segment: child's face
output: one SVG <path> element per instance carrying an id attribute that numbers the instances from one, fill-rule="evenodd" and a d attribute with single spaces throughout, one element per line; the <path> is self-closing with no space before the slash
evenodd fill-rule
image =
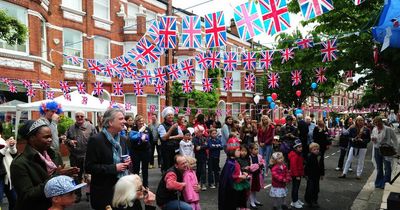
<path id="1" fill-rule="evenodd" d="M 282 164 L 284 162 L 284 158 L 283 157 L 279 157 L 277 160 L 278 165 L 279 164 Z"/>
<path id="2" fill-rule="evenodd" d="M 320 154 L 319 153 L 319 149 L 320 151 L 319 147 L 314 147 L 311 149 L 311 153 L 315 154 L 316 155 Z"/>
<path id="3" fill-rule="evenodd" d="M 240 149 L 236 149 L 235 152 L 235 157 L 238 158 L 240 157 L 241 153 Z"/>
<path id="4" fill-rule="evenodd" d="M 203 131 L 198 131 L 195 133 L 196 137 L 202 137 L 203 135 Z"/>
<path id="5" fill-rule="evenodd" d="M 256 147 L 252 149 L 251 152 L 252 155 L 257 155 L 259 153 L 259 149 L 260 148 Z"/>
<path id="6" fill-rule="evenodd" d="M 68 206 L 70 206 L 74 204 L 76 199 L 76 195 L 73 190 L 72 192 L 62 195 L 54 197 L 53 200 L 53 202 L 65 207 Z"/>
<path id="7" fill-rule="evenodd" d="M 217 132 L 215 131 L 214 131 L 212 133 L 211 131 L 211 136 L 214 140 L 217 136 Z"/>
<path id="8" fill-rule="evenodd" d="M 296 149 L 297 152 L 302 152 L 302 146 L 297 146 Z"/>
<path id="9" fill-rule="evenodd" d="M 241 148 L 243 149 L 240 149 L 240 156 L 243 157 L 247 156 L 247 150 L 245 148 Z"/>
<path id="10" fill-rule="evenodd" d="M 183 139 L 186 141 L 192 140 L 191 139 L 192 137 L 190 133 L 188 133 L 184 135 Z"/>

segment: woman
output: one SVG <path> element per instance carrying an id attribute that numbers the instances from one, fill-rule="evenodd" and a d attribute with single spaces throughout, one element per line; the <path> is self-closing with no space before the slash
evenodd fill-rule
<path id="1" fill-rule="evenodd" d="M 97 115 L 97 124 L 95 128 L 96 128 L 97 132 L 100 132 L 103 128 L 102 122 L 103 120 L 103 114 L 99 113 Z"/>
<path id="2" fill-rule="evenodd" d="M 374 152 L 373 152 L 376 165 L 377 174 L 375 182 L 375 187 L 378 188 L 384 189 L 386 182 L 390 182 L 391 178 L 392 168 L 391 169 L 392 162 L 392 158 L 383 156 L 378 148 L 383 144 L 388 144 L 394 147 L 397 152 L 398 148 L 398 143 L 397 138 L 394 132 L 391 128 L 384 125 L 381 117 L 377 116 L 379 117 L 375 117 L 373 122 L 375 126 L 372 131 L 371 138 L 373 145 Z"/>
<path id="3" fill-rule="evenodd" d="M 254 143 L 254 137 L 257 136 L 257 129 L 256 124 L 252 123 L 250 116 L 245 116 L 245 117 L 243 125 L 240 130 L 240 139 L 243 141 L 240 143 L 244 144 L 249 145 L 252 143 Z"/>
<path id="4" fill-rule="evenodd" d="M 233 117 L 231 116 L 227 116 L 225 119 L 225 123 L 222 128 L 221 133 L 221 139 L 222 145 L 225 149 L 227 141 L 231 132 L 231 128 L 233 127 Z"/>
<path id="5" fill-rule="evenodd" d="M 261 122 L 259 123 L 258 134 L 258 141 L 260 148 L 259 152 L 262 157 L 264 158 L 266 163 L 269 164 L 269 161 L 272 154 L 272 145 L 275 133 L 275 129 L 271 122 L 270 118 L 266 115 L 261 116 Z"/>
<path id="6" fill-rule="evenodd" d="M 208 130 L 207 126 L 205 122 L 205 116 L 202 114 L 198 114 L 196 117 L 195 123 L 193 127 L 195 129 L 200 127 L 198 126 L 202 126 L 204 128 L 203 135 L 206 137 L 208 137 Z"/>
<path id="7" fill-rule="evenodd" d="M 187 123 L 185 117 L 186 116 L 180 115 L 182 116 L 178 116 L 178 122 L 177 120 L 178 125 L 182 131 L 187 129 Z"/>
<path id="8" fill-rule="evenodd" d="M 134 120 L 132 115 L 126 115 L 125 118 L 126 124 L 125 122 L 126 129 L 126 133 L 129 133 L 132 129 L 134 126 Z"/>
<path id="9" fill-rule="evenodd" d="M 331 145 L 331 143 L 328 137 L 328 130 L 323 120 L 321 118 L 317 123 L 317 127 L 314 128 L 313 133 L 313 142 L 318 143 L 320 147 L 320 155 L 321 157 L 320 162 L 321 166 L 325 167 L 324 166 L 324 157 L 325 151 L 329 149 L 329 145 Z"/>
<path id="10" fill-rule="evenodd" d="M 346 175 L 350 167 L 350 165 L 354 156 L 357 156 L 358 158 L 357 168 L 356 179 L 361 179 L 361 175 L 363 170 L 365 156 L 367 151 L 367 145 L 370 141 L 370 131 L 364 124 L 364 118 L 360 116 L 358 116 L 355 121 L 355 124 L 350 127 L 349 130 L 350 144 L 350 148 L 348 156 L 343 173 L 339 178 L 346 178 Z"/>
<path id="11" fill-rule="evenodd" d="M 32 209 L 33 205 L 37 209 L 48 209 L 51 205 L 51 201 L 46 198 L 44 192 L 44 187 L 47 180 L 56 175 L 66 175 L 70 176 L 78 174 L 79 169 L 75 167 L 67 168 L 61 167 L 62 163 L 61 156 L 51 148 L 52 138 L 51 130 L 47 124 L 41 119 L 36 121 L 28 120 L 19 130 L 19 132 L 27 142 L 23 153 L 15 158 L 11 164 L 11 178 L 17 194 L 16 210 Z"/>

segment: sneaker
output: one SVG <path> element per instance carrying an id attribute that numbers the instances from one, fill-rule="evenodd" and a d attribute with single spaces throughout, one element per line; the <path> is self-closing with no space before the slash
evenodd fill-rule
<path id="1" fill-rule="evenodd" d="M 210 187 L 210 189 L 215 189 L 217 187 L 213 184 L 211 184 Z"/>
<path id="2" fill-rule="evenodd" d="M 342 175 L 337 178 L 346 178 L 346 174 L 342 174 Z"/>
<path id="3" fill-rule="evenodd" d="M 335 170 L 336 171 L 340 171 L 343 170 L 339 167 L 336 167 Z"/>
<path id="4" fill-rule="evenodd" d="M 295 208 L 298 209 L 299 209 L 304 207 L 297 202 L 291 202 L 291 204 L 290 205 Z"/>
<path id="5" fill-rule="evenodd" d="M 202 185 L 201 190 L 203 191 L 207 190 L 207 187 L 204 185 Z"/>
<path id="6" fill-rule="evenodd" d="M 297 202 L 301 205 L 305 205 L 304 204 L 299 198 Z"/>
<path id="7" fill-rule="evenodd" d="M 354 170 L 351 168 L 349 168 L 348 171 L 351 172 Z"/>

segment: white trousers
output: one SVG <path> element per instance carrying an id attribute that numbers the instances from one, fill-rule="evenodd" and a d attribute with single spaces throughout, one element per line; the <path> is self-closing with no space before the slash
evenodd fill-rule
<path id="1" fill-rule="evenodd" d="M 361 176 L 363 170 L 365 157 L 366 156 L 367 148 L 357 148 L 351 147 L 349 151 L 348 156 L 344 169 L 343 174 L 347 174 L 353 159 L 355 156 L 358 158 L 357 166 L 357 170 L 356 174 L 357 176 Z"/>

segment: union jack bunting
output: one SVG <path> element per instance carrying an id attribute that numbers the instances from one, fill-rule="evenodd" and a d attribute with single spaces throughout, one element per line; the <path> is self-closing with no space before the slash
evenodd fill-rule
<path id="1" fill-rule="evenodd" d="M 255 52 L 251 52 L 249 51 L 247 52 L 243 52 L 242 55 L 242 63 L 244 67 L 245 70 L 254 70 L 256 66 L 256 59 Z"/>
<path id="2" fill-rule="evenodd" d="M 153 86 L 155 86 L 155 92 L 157 95 L 161 95 L 165 94 L 165 83 L 157 83 Z"/>
<path id="3" fill-rule="evenodd" d="M 245 77 L 244 86 L 245 84 L 245 89 L 248 90 L 252 90 L 254 88 L 255 84 L 255 75 L 252 73 L 248 74 Z"/>
<path id="4" fill-rule="evenodd" d="M 208 64 L 209 62 L 208 66 L 210 69 L 219 68 L 221 59 L 220 56 L 220 52 L 218 51 L 208 51 Z"/>
<path id="5" fill-rule="evenodd" d="M 50 86 L 48 82 L 44 80 L 38 80 L 39 84 L 41 87 L 41 88 L 46 90 L 46 89 L 50 88 Z"/>
<path id="6" fill-rule="evenodd" d="M 77 65 L 82 63 L 83 61 L 83 59 L 77 56 L 72 56 L 65 54 L 63 54 L 64 59 L 66 59 L 66 60 L 74 65 Z"/>
<path id="7" fill-rule="evenodd" d="M 102 73 L 104 68 L 105 68 L 103 64 L 101 64 L 98 60 L 94 59 L 87 59 L 88 69 L 90 71 L 95 75 L 100 75 Z"/>
<path id="8" fill-rule="evenodd" d="M 185 115 L 188 116 L 192 115 L 191 114 L 191 108 L 190 107 L 186 107 Z"/>
<path id="9" fill-rule="evenodd" d="M 23 87 L 28 88 L 32 87 L 32 85 L 30 81 L 28 80 L 18 80 L 25 86 Z"/>
<path id="10" fill-rule="evenodd" d="M 222 110 L 221 109 L 217 109 L 216 111 L 216 115 L 219 117 L 223 116 L 222 115 Z"/>
<path id="11" fill-rule="evenodd" d="M 64 94 L 64 98 L 69 101 L 71 101 L 71 95 L 69 93 L 65 93 L 67 94 Z"/>
<path id="12" fill-rule="evenodd" d="M 153 63 L 156 61 L 157 61 L 161 54 L 161 51 L 159 47 L 153 44 L 144 37 L 142 37 L 136 46 L 137 53 L 139 53 L 143 58 L 141 61 L 139 58 L 138 62 L 143 66 L 147 65 L 149 63 Z"/>
<path id="13" fill-rule="evenodd" d="M 76 82 L 77 89 L 80 94 L 86 94 L 86 92 L 85 88 L 86 90 L 85 83 L 80 81 L 78 82 Z"/>
<path id="14" fill-rule="evenodd" d="M 264 31 L 263 25 L 259 17 L 255 3 L 254 2 L 247 2 L 238 6 L 237 5 L 234 9 L 234 20 L 236 24 L 239 35 L 242 40 L 246 40 L 246 41 L 260 34 Z"/>
<path id="15" fill-rule="evenodd" d="M 202 109 L 197 109 L 197 111 L 196 115 L 201 114 L 202 114 Z"/>
<path id="16" fill-rule="evenodd" d="M 205 25 L 206 43 L 206 47 L 209 48 L 224 46 L 226 45 L 226 41 L 227 39 L 225 22 L 223 10 L 218 12 L 205 15 Z"/>
<path id="17" fill-rule="evenodd" d="M 327 81 L 327 79 L 325 75 L 326 69 L 325 67 L 320 67 L 315 69 L 317 81 L 316 79 L 317 84 L 318 83 L 323 83 Z"/>
<path id="18" fill-rule="evenodd" d="M 35 92 L 34 88 L 31 87 L 27 88 L 26 96 L 27 95 L 29 97 L 34 97 L 35 96 Z"/>
<path id="19" fill-rule="evenodd" d="M 184 60 L 179 63 L 179 66 L 187 77 L 194 76 L 195 74 L 195 65 L 194 67 L 193 60 L 191 59 L 186 59 L 188 60 Z"/>
<path id="20" fill-rule="evenodd" d="M 354 0 L 354 4 L 357 6 L 364 2 L 366 0 Z"/>
<path id="21" fill-rule="evenodd" d="M 205 53 L 203 52 L 204 53 L 200 53 L 195 56 L 195 58 L 201 70 L 207 70 L 208 68 L 209 62 L 208 64 L 208 59 Z"/>
<path id="22" fill-rule="evenodd" d="M 182 20 L 182 47 L 194 48 L 198 48 L 201 47 L 201 42 L 202 38 L 201 33 L 201 24 L 200 17 L 198 16 L 184 16 Z"/>
<path id="23" fill-rule="evenodd" d="M 156 105 L 152 104 L 149 106 L 149 111 L 150 113 L 154 113 L 156 110 Z"/>
<path id="24" fill-rule="evenodd" d="M 352 78 L 353 76 L 353 71 L 351 70 L 348 71 L 347 70 L 345 74 L 346 78 Z"/>
<path id="25" fill-rule="evenodd" d="M 155 77 L 155 83 L 162 83 L 167 82 L 167 76 L 163 67 L 158 67 L 160 68 L 156 68 L 154 71 Z"/>
<path id="26" fill-rule="evenodd" d="M 313 38 L 303 38 L 305 39 L 300 39 L 296 40 L 296 43 L 299 49 L 303 49 L 312 48 L 314 45 Z"/>
<path id="27" fill-rule="evenodd" d="M 94 84 L 94 89 L 93 91 L 94 95 L 100 96 L 102 95 L 104 91 L 103 86 L 103 82 L 96 81 Z"/>
<path id="28" fill-rule="evenodd" d="M 82 100 L 81 103 L 85 105 L 87 105 L 88 101 L 88 97 L 86 96 L 82 96 Z"/>
<path id="29" fill-rule="evenodd" d="M 231 91 L 233 86 L 233 81 L 232 77 L 224 77 L 223 82 L 223 86 L 225 91 Z"/>
<path id="30" fill-rule="evenodd" d="M 140 71 L 140 75 L 139 78 L 140 82 L 144 85 L 148 85 L 152 84 L 152 78 L 150 70 L 146 70 L 144 69 Z"/>
<path id="31" fill-rule="evenodd" d="M 280 63 L 284 63 L 290 60 L 290 59 L 294 59 L 294 48 L 287 48 L 283 50 L 280 50 L 280 51 L 282 55 L 282 62 Z"/>
<path id="32" fill-rule="evenodd" d="M 119 66 L 123 69 L 124 69 L 125 76 L 129 78 L 133 78 L 136 77 L 137 71 L 137 66 L 125 56 L 119 56 L 121 57 L 117 57 L 118 63 L 119 61 Z"/>
<path id="33" fill-rule="evenodd" d="M 123 94 L 123 89 L 122 82 L 113 82 L 113 92 L 115 96 L 123 96 L 124 92 Z"/>
<path id="34" fill-rule="evenodd" d="M 54 98 L 54 92 L 53 91 L 50 91 L 46 92 L 46 99 L 51 100 L 55 99 Z"/>
<path id="35" fill-rule="evenodd" d="M 1 78 L 1 81 L 8 85 L 8 86 L 13 84 L 12 81 L 7 78 Z"/>
<path id="36" fill-rule="evenodd" d="M 336 60 L 337 58 L 337 51 L 338 53 L 337 44 L 337 39 L 332 39 L 334 40 L 328 40 L 324 42 L 321 42 L 322 47 L 321 51 L 322 57 L 323 57 L 322 62 L 326 62 Z"/>
<path id="37" fill-rule="evenodd" d="M 114 72 L 113 76 L 116 77 L 121 80 L 126 77 L 129 78 L 129 76 L 124 76 L 126 75 L 125 71 L 126 72 L 125 68 L 122 65 L 120 61 L 121 58 L 119 57 L 115 58 L 117 59 L 113 59 L 113 63 L 117 64 L 116 69 L 115 67 L 113 74 Z"/>
<path id="38" fill-rule="evenodd" d="M 105 67 L 103 72 L 106 77 L 112 77 L 114 76 L 114 72 L 116 69 L 118 65 L 119 64 L 115 62 L 111 59 L 108 59 L 106 62 Z"/>
<path id="39" fill-rule="evenodd" d="M 300 70 L 293 70 L 295 71 L 291 71 L 292 86 L 297 85 L 299 85 L 301 83 L 302 75 L 301 76 L 302 71 Z"/>
<path id="40" fill-rule="evenodd" d="M 138 52 L 136 48 L 135 47 L 133 48 L 127 52 L 127 56 L 128 56 L 132 59 L 134 60 L 141 65 L 145 66 L 148 63 L 142 54 Z"/>
<path id="41" fill-rule="evenodd" d="M 70 88 L 67 81 L 61 81 L 59 82 L 60 86 L 60 87 L 64 94 L 68 93 L 70 92 Z"/>
<path id="42" fill-rule="evenodd" d="M 262 69 L 267 70 L 272 67 L 271 66 L 272 64 L 274 51 L 270 50 L 266 50 L 268 51 L 263 51 L 259 54 L 261 54 L 260 63 Z"/>
<path id="43" fill-rule="evenodd" d="M 179 109 L 180 111 L 179 107 L 174 107 L 175 114 L 179 114 Z"/>
<path id="44" fill-rule="evenodd" d="M 155 44 L 158 44 L 159 42 L 159 25 L 157 20 L 155 20 L 151 23 L 150 27 L 147 30 L 146 34 L 150 37 L 151 41 Z"/>
<path id="45" fill-rule="evenodd" d="M 141 83 L 137 81 L 136 80 L 133 84 L 133 91 L 136 96 L 139 95 L 143 95 L 143 87 L 142 83 Z"/>
<path id="46" fill-rule="evenodd" d="M 177 80 L 181 78 L 181 74 L 179 69 L 178 68 L 177 64 L 171 64 L 166 67 L 171 80 L 173 81 Z"/>
<path id="47" fill-rule="evenodd" d="M 206 92 L 211 92 L 212 90 L 212 83 L 210 78 L 204 78 L 203 80 L 202 78 L 203 91 Z"/>
<path id="48" fill-rule="evenodd" d="M 235 52 L 225 52 L 224 55 L 224 61 L 223 59 L 224 65 L 224 71 L 235 71 L 237 67 L 237 53 Z"/>
<path id="49" fill-rule="evenodd" d="M 188 80 L 183 80 L 182 83 L 182 89 L 184 93 L 189 93 L 193 91 L 192 82 L 189 78 Z"/>
<path id="50" fill-rule="evenodd" d="M 132 106 L 130 102 L 126 102 L 125 105 L 125 110 L 127 111 L 131 111 L 132 110 Z"/>
<path id="51" fill-rule="evenodd" d="M 165 16 L 160 18 L 159 25 L 159 46 L 162 48 L 167 49 L 171 49 L 175 48 L 177 43 L 176 34 L 177 30 L 176 29 L 176 17 L 169 16 L 167 17 Z"/>
<path id="52" fill-rule="evenodd" d="M 262 20 L 264 24 L 265 31 L 266 31 L 268 35 L 274 35 L 274 34 L 287 29 L 290 28 L 290 20 L 286 0 L 259 0 L 259 2 Z"/>
<path id="53" fill-rule="evenodd" d="M 333 3 L 332 0 L 298 0 L 303 17 L 307 20 L 309 20 L 328 12 L 334 9 Z"/>
<path id="54" fill-rule="evenodd" d="M 279 73 L 276 73 L 272 72 L 267 75 L 268 79 L 268 88 L 279 88 Z"/>

